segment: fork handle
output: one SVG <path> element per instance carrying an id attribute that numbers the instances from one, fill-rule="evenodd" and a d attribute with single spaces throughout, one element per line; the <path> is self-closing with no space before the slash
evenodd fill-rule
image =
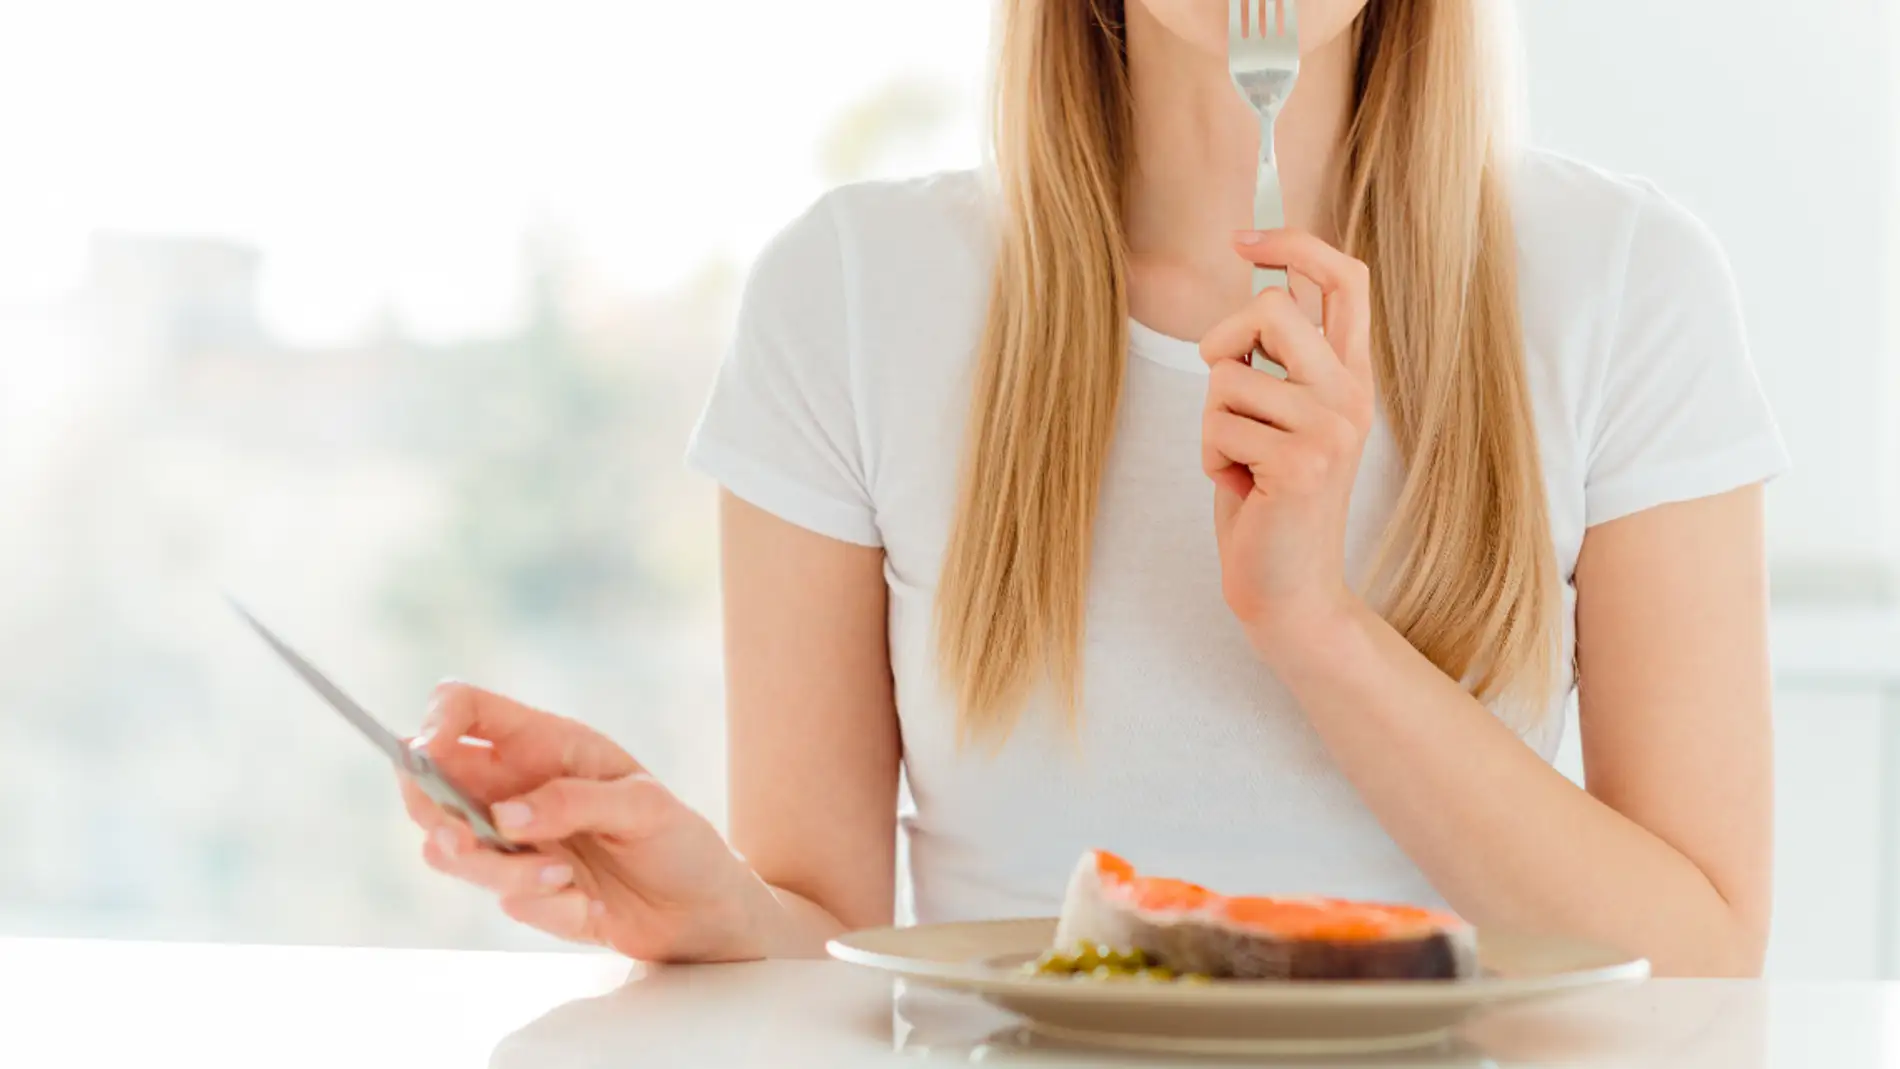
<path id="1" fill-rule="evenodd" d="M 1285 208 L 1274 142 L 1276 112 L 1261 115 L 1261 146 L 1254 205 L 1254 227 L 1260 231 L 1278 230 L 1285 226 Z M 1253 272 L 1252 285 L 1256 296 L 1271 287 L 1290 288 L 1288 273 L 1281 269 L 1256 267 Z M 1282 379 L 1288 378 L 1288 371 L 1257 347 L 1249 362 L 1253 367 Z"/>
<path id="2" fill-rule="evenodd" d="M 1263 160 L 1259 169 L 1255 200 L 1254 221 L 1255 229 L 1261 231 L 1277 230 L 1285 227 L 1285 210 L 1278 169 L 1275 163 Z M 1253 292 L 1257 295 L 1270 287 L 1288 287 L 1288 273 L 1282 269 L 1256 267 L 1253 273 Z M 1272 137 L 1271 128 L 1263 130 L 1263 136 Z"/>

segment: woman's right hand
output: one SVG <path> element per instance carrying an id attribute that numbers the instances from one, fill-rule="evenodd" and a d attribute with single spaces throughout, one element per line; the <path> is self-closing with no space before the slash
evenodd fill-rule
<path id="1" fill-rule="evenodd" d="M 609 738 L 582 724 L 470 686 L 450 683 L 437 688 L 422 734 L 411 744 L 423 748 L 441 771 L 476 800 L 489 805 L 496 827 L 527 851 L 509 854 L 481 845 L 466 825 L 437 806 L 406 776 L 401 787 L 410 816 L 427 832 L 424 858 L 433 868 L 496 892 L 506 915 L 561 938 L 607 946 L 635 959 L 650 961 L 733 961 L 766 956 L 761 917 L 775 904 L 772 892 L 732 851 L 709 822 L 681 802 Z"/>

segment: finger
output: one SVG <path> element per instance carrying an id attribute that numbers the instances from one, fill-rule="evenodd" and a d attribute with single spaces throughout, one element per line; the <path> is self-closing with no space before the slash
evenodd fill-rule
<path id="1" fill-rule="evenodd" d="M 485 802 L 512 795 L 564 772 L 557 766 L 550 769 L 534 758 L 532 744 L 523 747 L 519 740 L 505 752 L 493 744 L 467 736 L 452 737 L 445 734 L 411 740 L 408 745 L 421 747 L 438 770 L 450 781 L 475 800 Z M 524 760 L 520 754 L 525 750 L 530 756 Z"/>
<path id="2" fill-rule="evenodd" d="M 1202 341 L 1202 358 L 1211 366 L 1220 361 L 1237 361 L 1245 364 L 1257 347 L 1286 368 L 1290 382 L 1322 386 L 1345 377 L 1343 365 L 1327 341 L 1301 311 L 1287 290 L 1274 286 L 1263 291 L 1238 312 L 1216 326 Z"/>
<path id="3" fill-rule="evenodd" d="M 447 826 L 436 830 L 425 843 L 423 853 L 425 862 L 438 871 L 505 896 L 525 896 L 554 894 L 573 886 L 575 878 L 573 866 L 564 861 L 536 854 L 510 855 L 475 845 Z"/>
<path id="4" fill-rule="evenodd" d="M 503 912 L 512 919 L 531 926 L 561 939 L 578 942 L 593 942 L 594 901 L 578 889 L 571 888 L 554 894 L 503 897 L 500 902 Z"/>
<path id="5" fill-rule="evenodd" d="M 1341 360 L 1356 375 L 1370 376 L 1371 281 L 1368 266 L 1305 231 L 1284 229 L 1264 232 L 1245 232 L 1236 236 L 1236 247 L 1241 255 L 1257 266 L 1284 268 L 1296 272 L 1314 282 L 1324 294 L 1324 333 Z"/>
<path id="6" fill-rule="evenodd" d="M 454 740 L 465 734 L 500 743 L 534 727 L 539 721 L 551 715 L 511 699 L 459 681 L 447 680 L 433 688 L 419 736 L 432 740 L 442 738 Z"/>
<path id="7" fill-rule="evenodd" d="M 399 787 L 406 812 L 412 821 L 424 829 L 431 831 L 449 822 L 447 813 L 423 792 L 408 775 L 399 775 Z"/>
<path id="8" fill-rule="evenodd" d="M 1247 498 L 1257 485 L 1252 466 L 1259 461 L 1250 459 L 1270 456 L 1273 450 L 1273 442 L 1282 437 L 1291 437 L 1291 433 L 1217 408 L 1204 414 L 1203 437 L 1203 467 L 1218 489 L 1228 492 L 1237 500 Z"/>
<path id="9" fill-rule="evenodd" d="M 504 697 L 463 683 L 447 680 L 435 687 L 419 734 L 412 744 L 423 749 L 440 770 L 459 786 L 480 799 L 494 798 L 496 792 L 510 793 L 520 787 L 508 781 L 510 769 L 499 761 L 497 748 L 503 744 L 532 753 L 535 747 L 514 745 L 533 738 L 535 725 L 550 719 L 549 715 Z M 462 743 L 466 736 L 494 743 L 493 749 L 479 750 Z M 531 775 L 536 769 L 523 769 L 516 775 Z"/>
<path id="10" fill-rule="evenodd" d="M 517 793 L 531 784 L 562 776 L 606 779 L 642 771 L 636 762 L 606 738 L 585 725 L 466 684 L 447 681 L 435 689 L 419 743 L 443 771 L 465 789 L 485 800 Z M 465 737 L 492 743 L 491 749 L 469 744 Z"/>
<path id="11" fill-rule="evenodd" d="M 1205 474 L 1219 478 L 1228 468 L 1237 466 L 1249 470 L 1271 463 L 1274 458 L 1294 436 L 1289 432 L 1253 419 L 1222 410 L 1211 410 L 1205 414 L 1203 429 L 1203 462 Z"/>
<path id="12" fill-rule="evenodd" d="M 1255 486 L 1254 476 L 1249 468 L 1235 464 L 1230 464 L 1209 474 L 1218 491 L 1222 491 L 1233 501 L 1237 502 L 1251 494 Z M 1223 498 L 1217 494 L 1217 506 L 1224 504 Z"/>
<path id="13" fill-rule="evenodd" d="M 514 840 L 528 843 L 557 841 L 586 831 L 626 839 L 642 838 L 655 832 L 678 802 L 659 782 L 643 773 L 606 781 L 570 778 L 555 780 L 523 795 L 494 805 L 491 811 L 498 828 Z"/>
<path id="14" fill-rule="evenodd" d="M 1223 360 L 1211 367 L 1207 405 L 1209 409 L 1229 412 L 1292 432 L 1298 432 L 1321 423 L 1327 411 L 1311 388 L 1260 373 L 1237 361 Z"/>

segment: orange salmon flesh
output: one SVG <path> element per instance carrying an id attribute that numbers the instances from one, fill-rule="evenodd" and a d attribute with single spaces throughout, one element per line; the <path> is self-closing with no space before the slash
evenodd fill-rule
<path id="1" fill-rule="evenodd" d="M 1139 875 L 1127 861 L 1107 851 L 1095 851 L 1095 868 L 1107 893 L 1145 913 L 1198 913 L 1226 926 L 1285 939 L 1349 942 L 1412 939 L 1437 931 L 1465 929 L 1469 925 L 1454 914 L 1417 907 L 1326 898 L 1278 898 L 1259 896 L 1225 896 L 1184 880 Z"/>

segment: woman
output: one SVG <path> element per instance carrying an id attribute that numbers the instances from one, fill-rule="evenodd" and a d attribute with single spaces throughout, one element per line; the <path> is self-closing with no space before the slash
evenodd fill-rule
<path id="1" fill-rule="evenodd" d="M 495 890 L 510 917 L 647 960 L 724 960 L 816 953 L 839 930 L 891 922 L 901 884 L 919 921 L 1050 913 L 1080 851 L 1100 845 L 1155 870 L 1247 893 L 1317 893 L 1449 905 L 1477 924 L 1565 931 L 1649 956 L 1661 974 L 1746 975 L 1760 970 L 1769 917 L 1771 784 L 1760 488 L 1786 461 L 1750 365 L 1723 254 L 1697 222 L 1648 186 L 1504 143 L 1482 0 L 1303 0 L 1303 76 L 1277 135 L 1291 228 L 1235 234 L 1250 212 L 1257 133 L 1224 68 L 1226 0 L 1005 0 L 994 170 L 836 190 L 775 240 L 751 276 L 735 343 L 695 438 L 692 459 L 721 482 L 731 781 L 730 846 L 611 742 L 582 726 L 461 685 L 438 690 L 428 746 L 533 853 L 488 852 L 410 789 L 431 865 Z M 1550 767 L 1571 693 L 1578 694 L 1588 792 Z M 1254 264 L 1291 268 L 1296 292 L 1248 290 Z M 908 872 L 896 880 L 901 768 L 914 804 L 902 816 Z M 1284 382 L 1245 366 L 1256 343 L 1291 372 Z"/>

